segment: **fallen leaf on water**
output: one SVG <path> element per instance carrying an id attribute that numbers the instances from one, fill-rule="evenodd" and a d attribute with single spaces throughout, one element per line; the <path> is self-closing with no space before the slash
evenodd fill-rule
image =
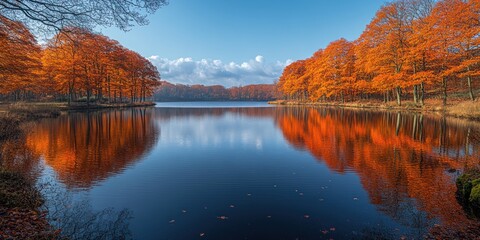
<path id="1" fill-rule="evenodd" d="M 169 223 L 171 224 L 175 223 L 175 220 L 170 220 Z"/>

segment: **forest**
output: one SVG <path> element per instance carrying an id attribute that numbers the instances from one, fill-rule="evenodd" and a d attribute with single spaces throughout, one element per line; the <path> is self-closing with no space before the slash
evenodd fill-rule
<path id="1" fill-rule="evenodd" d="M 283 93 L 285 99 L 294 101 L 333 102 L 350 102 L 369 99 L 388 101 L 395 100 L 397 105 L 402 105 L 402 100 L 408 99 L 421 107 L 427 97 L 440 99 L 445 106 L 449 97 L 455 95 L 474 101 L 479 92 L 480 60 L 480 0 L 397 0 L 384 5 L 376 14 L 359 38 L 353 41 L 349 41 L 343 38 L 332 42 L 324 49 L 317 50 L 310 58 L 294 62 L 285 68 L 277 84 L 279 91 Z"/>
<path id="2" fill-rule="evenodd" d="M 0 99 L 14 101 L 27 101 L 38 100 L 45 101 L 84 102 L 88 105 L 92 102 L 141 102 L 152 96 L 154 91 L 159 84 L 160 74 L 152 63 L 137 53 L 124 47 L 116 41 L 81 27 L 64 27 L 50 39 L 41 44 L 37 42 L 36 38 L 22 22 L 12 20 L 0 15 L 0 68 Z"/>
<path id="3" fill-rule="evenodd" d="M 277 98 L 276 86 L 272 84 L 256 84 L 238 87 L 225 88 L 224 86 L 218 85 L 211 86 L 197 85 L 192 85 L 174 84 L 164 81 L 162 81 L 160 86 L 154 95 L 154 99 L 158 101 L 219 101 L 223 100 L 244 101 L 266 101 L 273 100 Z"/>

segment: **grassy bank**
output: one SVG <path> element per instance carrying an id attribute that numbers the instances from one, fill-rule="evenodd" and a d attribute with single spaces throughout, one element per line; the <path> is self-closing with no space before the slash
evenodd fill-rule
<path id="1" fill-rule="evenodd" d="M 59 239 L 59 231 L 55 231 L 49 224 L 44 213 L 39 210 L 43 203 L 43 199 L 39 191 L 35 188 L 35 184 L 34 180 L 12 170 L 4 168 L 4 143 L 8 141 L 15 141 L 24 137 L 23 123 L 42 118 L 51 117 L 55 117 L 60 114 L 58 110 L 37 108 L 30 110 L 19 108 L 15 108 L 0 114 L 0 239 Z"/>
<path id="2" fill-rule="evenodd" d="M 51 117 L 49 116 L 41 116 L 38 114 L 48 114 L 49 112 L 70 111 L 84 110 L 95 109 L 118 108 L 145 107 L 152 106 L 156 104 L 152 102 L 126 103 L 106 103 L 92 104 L 88 105 L 82 102 L 77 103 L 73 103 L 69 105 L 63 102 L 37 102 L 39 103 L 31 102 L 21 102 L 11 103 L 5 102 L 7 103 L 0 103 L 0 114 L 12 114 L 16 115 L 23 112 L 27 113 L 31 113 L 36 115 L 36 117 Z"/>
<path id="3" fill-rule="evenodd" d="M 413 112 L 436 112 L 450 116 L 469 119 L 480 120 L 480 101 L 477 99 L 476 101 L 454 100 L 450 100 L 445 107 L 441 99 L 428 99 L 423 106 L 416 104 L 412 101 L 404 101 L 400 107 L 394 101 L 385 103 L 385 102 L 374 100 L 366 100 L 351 102 L 319 102 L 278 100 L 269 102 L 269 104 L 295 106 L 295 105 L 312 106 L 327 106 L 332 107 L 355 108 L 386 110 L 406 111 Z"/>
<path id="4" fill-rule="evenodd" d="M 60 232 L 55 230 L 51 227 L 46 219 L 46 213 L 38 210 L 44 202 L 38 190 L 34 187 L 34 183 L 28 180 L 20 174 L 0 169 L 0 239 L 58 239 Z"/>

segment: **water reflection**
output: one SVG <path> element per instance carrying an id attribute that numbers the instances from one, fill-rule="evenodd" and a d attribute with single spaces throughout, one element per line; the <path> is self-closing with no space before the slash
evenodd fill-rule
<path id="1" fill-rule="evenodd" d="M 382 211 L 406 225 L 417 227 L 429 226 L 429 219 L 438 218 L 444 224 L 464 223 L 468 220 L 454 197 L 456 189 L 453 178 L 459 171 L 448 173 L 454 169 L 461 169 L 467 165 L 479 164 L 480 151 L 479 132 L 478 124 L 453 119 L 426 117 L 420 114 L 405 114 L 385 112 L 379 113 L 364 111 L 328 109 L 288 108 L 278 119 L 278 124 L 287 140 L 295 147 L 308 150 L 320 161 L 325 163 L 331 170 L 341 173 L 352 171 L 359 175 L 364 189 L 369 192 L 370 201 L 379 207 Z M 423 217 L 423 212 L 428 214 Z"/>
<path id="2" fill-rule="evenodd" d="M 56 119 L 47 119 L 33 127 L 33 132 L 27 135 L 23 149 L 4 153 L 20 159 L 30 155 L 36 161 L 41 158 L 54 174 L 69 190 L 84 189 L 92 199 L 92 208 L 101 209 L 108 207 L 119 209 L 127 208 L 133 212 L 132 235 L 139 239 L 192 239 L 205 232 L 212 239 L 274 238 L 278 239 L 315 238 L 319 236 L 344 238 L 378 236 L 397 238 L 405 233 L 418 238 L 433 224 L 461 225 L 470 221 L 455 199 L 455 178 L 464 167 L 480 164 L 480 124 L 465 121 L 426 115 L 319 108 L 289 107 L 263 107 L 259 108 L 160 108 L 117 110 L 67 114 Z M 22 164 L 26 170 L 34 168 L 32 164 Z M 225 222 L 216 218 L 224 215 L 229 217 Z"/>
<path id="3" fill-rule="evenodd" d="M 137 161 L 153 147 L 160 132 L 159 126 L 154 123 L 154 112 L 146 109 L 131 109 L 127 110 L 120 110 L 100 111 L 81 113 L 73 113 L 54 119 L 47 119 L 38 124 L 27 138 L 28 147 L 44 158 L 47 164 L 53 168 L 61 182 L 72 188 L 88 188 L 97 182 L 105 179 L 114 174 L 123 171 L 128 165 Z"/>

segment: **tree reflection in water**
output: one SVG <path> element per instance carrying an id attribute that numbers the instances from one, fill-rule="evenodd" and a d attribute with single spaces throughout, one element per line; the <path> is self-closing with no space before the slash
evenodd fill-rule
<path id="1" fill-rule="evenodd" d="M 37 153 L 44 157 L 46 164 L 52 167 L 62 183 L 71 188 L 90 188 L 94 184 L 124 170 L 128 165 L 136 162 L 146 153 L 151 150 L 157 139 L 160 131 L 153 121 L 154 112 L 146 109 L 129 109 L 127 110 L 116 110 L 74 113 L 66 116 L 62 116 L 57 119 L 42 122 L 27 138 L 27 145 Z"/>
<path id="2" fill-rule="evenodd" d="M 478 138 L 480 129 L 478 124 L 452 119 L 429 117 L 418 114 L 409 114 L 330 109 L 296 108 L 285 108 L 276 120 L 286 139 L 295 147 L 308 150 L 319 160 L 323 162 L 332 170 L 342 174 L 349 171 L 356 172 L 360 177 L 362 184 L 369 194 L 370 199 L 378 208 L 404 225 L 419 228 L 424 228 L 439 220 L 444 224 L 453 225 L 469 221 L 455 198 L 456 185 L 454 181 L 459 172 L 450 170 L 462 170 L 465 166 L 479 165 L 480 145 Z"/>
<path id="3" fill-rule="evenodd" d="M 480 124 L 466 121 L 425 115 L 323 108 L 280 107 L 276 108 L 238 108 L 192 109 L 171 108 L 161 109 L 136 109 L 75 113 L 41 122 L 27 135 L 24 147 L 29 151 L 15 151 L 9 154 L 18 158 L 29 155 L 33 159 L 44 159 L 45 166 L 51 167 L 53 174 L 67 190 L 90 189 L 101 181 L 121 172 L 150 152 L 159 137 L 161 122 L 177 120 L 181 123 L 186 118 L 232 115 L 266 119 L 272 119 L 288 143 L 297 149 L 306 150 L 320 162 L 337 174 L 356 173 L 372 204 L 403 226 L 419 230 L 419 237 L 429 227 L 436 223 L 449 225 L 464 224 L 470 221 L 455 198 L 455 178 L 466 167 L 479 165 L 480 153 Z M 58 204 L 67 210 L 51 220 L 63 227 L 65 232 L 77 232 L 80 227 L 90 223 L 94 226 L 105 226 L 109 230 L 101 230 L 106 235 L 127 229 L 130 213 L 126 211 L 115 212 L 111 210 L 94 213 L 86 202 Z M 380 226 L 358 232 L 358 236 L 375 236 L 386 232 Z M 59 221 L 63 213 L 81 220 L 76 224 Z M 34 165 L 23 163 L 20 167 L 34 170 Z M 71 197 L 63 197 L 67 203 Z M 54 213 L 60 209 L 48 209 Z"/>
<path id="4" fill-rule="evenodd" d="M 43 196 L 46 198 L 46 202 L 42 208 L 48 212 L 47 218 L 50 224 L 56 229 L 61 230 L 61 236 L 74 240 L 98 240 L 121 239 L 130 239 L 132 236 L 129 226 L 129 222 L 132 217 L 132 212 L 127 209 L 120 210 L 118 211 L 112 208 L 107 208 L 99 211 L 95 211 L 90 204 L 88 199 L 79 199 L 74 197 L 73 193 L 55 184 L 55 180 L 46 178 L 38 184 Z"/>
<path id="5" fill-rule="evenodd" d="M 156 141 L 159 134 L 159 129 L 153 122 L 154 112 L 146 109 L 130 109 L 128 110 L 117 110 L 74 113 L 62 116 L 56 119 L 46 119 L 37 124 L 30 123 L 24 126 L 27 134 L 1 144 L 2 166 L 9 169 L 22 172 L 39 179 L 38 185 L 46 201 L 44 209 L 48 211 L 48 219 L 53 226 L 61 230 L 62 235 L 70 239 L 128 239 L 131 235 L 128 225 L 133 213 L 126 209 L 118 211 L 110 208 L 98 211 L 93 209 L 87 199 L 79 199 L 69 189 L 89 189 L 96 183 L 120 172 L 128 166 L 138 160 L 152 148 Z M 54 171 L 54 175 L 59 181 L 43 176 L 40 172 L 45 171 L 45 167 L 51 167 Z M 45 161 L 46 165 L 41 164 L 41 158 Z"/>

